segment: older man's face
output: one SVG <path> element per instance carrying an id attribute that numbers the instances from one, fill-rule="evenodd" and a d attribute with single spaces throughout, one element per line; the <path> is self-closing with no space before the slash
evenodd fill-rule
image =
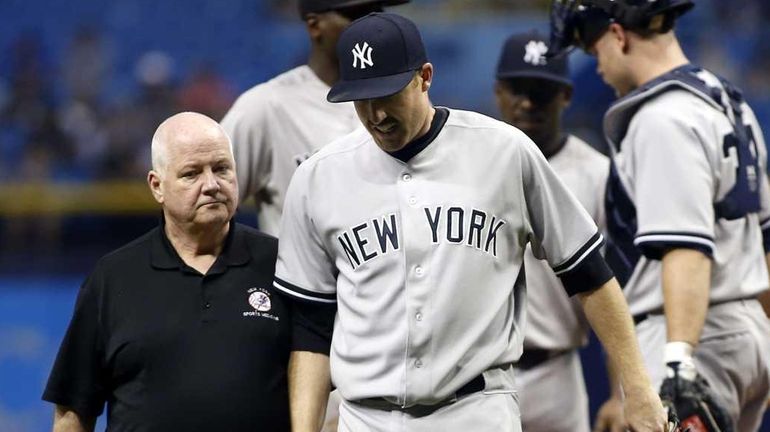
<path id="1" fill-rule="evenodd" d="M 167 148 L 165 169 L 161 178 L 160 187 L 163 193 L 162 202 L 165 214 L 179 224 L 201 226 L 222 224 L 230 220 L 234 213 L 238 202 L 238 191 L 233 158 L 226 136 L 212 127 L 211 133 L 190 135 L 180 134 L 172 139 Z"/>

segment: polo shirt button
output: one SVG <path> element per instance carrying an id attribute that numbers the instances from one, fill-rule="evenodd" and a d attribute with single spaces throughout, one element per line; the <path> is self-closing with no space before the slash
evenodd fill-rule
<path id="1" fill-rule="evenodd" d="M 205 305 L 205 308 L 208 309 L 211 307 L 211 304 L 207 302 Z"/>

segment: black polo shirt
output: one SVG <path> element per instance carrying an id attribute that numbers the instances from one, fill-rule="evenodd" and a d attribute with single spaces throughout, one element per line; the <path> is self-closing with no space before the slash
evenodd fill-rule
<path id="1" fill-rule="evenodd" d="M 277 252 L 277 239 L 233 222 L 222 252 L 205 276 L 183 263 L 166 237 L 162 226 L 101 259 L 80 290 L 72 320 L 63 341 L 43 396 L 44 400 L 70 407 L 83 416 L 98 416 L 107 402 L 109 431 L 159 431 L 289 431 L 286 366 L 292 345 L 291 316 L 283 298 L 274 294 L 271 288 Z"/>

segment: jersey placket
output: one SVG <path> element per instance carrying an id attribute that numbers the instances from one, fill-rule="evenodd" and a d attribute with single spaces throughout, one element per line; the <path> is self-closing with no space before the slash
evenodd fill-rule
<path id="1" fill-rule="evenodd" d="M 404 280 L 405 316 L 407 323 L 407 332 L 405 344 L 406 353 L 404 366 L 405 386 L 402 400 L 403 406 L 410 406 L 422 395 L 431 394 L 431 372 L 433 359 L 429 350 L 431 334 L 431 317 L 429 311 L 429 301 L 431 274 L 431 256 L 430 251 L 432 244 L 424 238 L 424 215 L 423 208 L 428 195 L 418 171 L 406 163 L 404 169 L 397 181 L 397 187 L 403 231 L 405 276 Z"/>

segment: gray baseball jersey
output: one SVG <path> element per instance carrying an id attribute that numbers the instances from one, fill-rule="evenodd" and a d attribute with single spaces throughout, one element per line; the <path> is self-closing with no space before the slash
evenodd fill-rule
<path id="1" fill-rule="evenodd" d="M 400 405 L 433 404 L 452 396 L 456 390 L 489 369 L 515 362 L 521 354 L 524 295 L 522 266 L 525 247 L 529 242 L 536 257 L 546 259 L 571 293 L 592 289 L 612 277 L 598 252 L 603 240 L 590 216 L 556 176 L 536 146 L 520 130 L 476 113 L 438 108 L 429 132 L 406 148 L 417 154 L 390 154 L 381 150 L 363 128 L 326 146 L 298 168 L 287 192 L 274 286 L 290 295 L 311 301 L 338 303 L 330 358 L 333 381 L 346 401 L 380 396 Z"/>
<path id="2" fill-rule="evenodd" d="M 526 271 L 527 295 L 527 320 L 524 343 L 524 348 L 538 348 L 552 350 L 564 350 L 582 346 L 587 340 L 587 324 L 580 304 L 573 298 L 568 297 L 561 282 L 546 262 L 536 259 L 528 246 L 524 258 Z M 548 159 L 549 165 L 557 175 L 583 206 L 601 229 L 604 227 L 604 195 L 609 167 L 609 159 L 577 137 L 569 136 L 563 148 Z"/>
<path id="3" fill-rule="evenodd" d="M 766 172 L 766 151 L 762 133 L 752 112 L 737 90 L 708 71 L 687 64 L 649 83 L 618 101 L 609 109 L 604 122 L 606 135 L 611 147 L 613 161 L 607 195 L 607 219 L 611 239 L 607 258 L 622 281 L 632 314 L 638 314 L 661 310 L 663 303 L 660 279 L 662 250 L 672 247 L 686 247 L 700 250 L 712 258 L 710 302 L 715 303 L 751 297 L 768 288 L 768 277 L 763 248 L 763 234 L 760 225 L 770 226 L 770 200 Z"/>
<path id="4" fill-rule="evenodd" d="M 285 193 L 296 167 L 321 146 L 350 132 L 360 125 L 351 103 L 336 104 L 328 103 L 325 97 L 330 87 L 322 82 L 307 65 L 288 71 L 252 88 L 239 97 L 220 123 L 232 139 L 240 189 L 242 199 L 252 196 L 257 199 L 260 230 L 277 236 Z"/>

